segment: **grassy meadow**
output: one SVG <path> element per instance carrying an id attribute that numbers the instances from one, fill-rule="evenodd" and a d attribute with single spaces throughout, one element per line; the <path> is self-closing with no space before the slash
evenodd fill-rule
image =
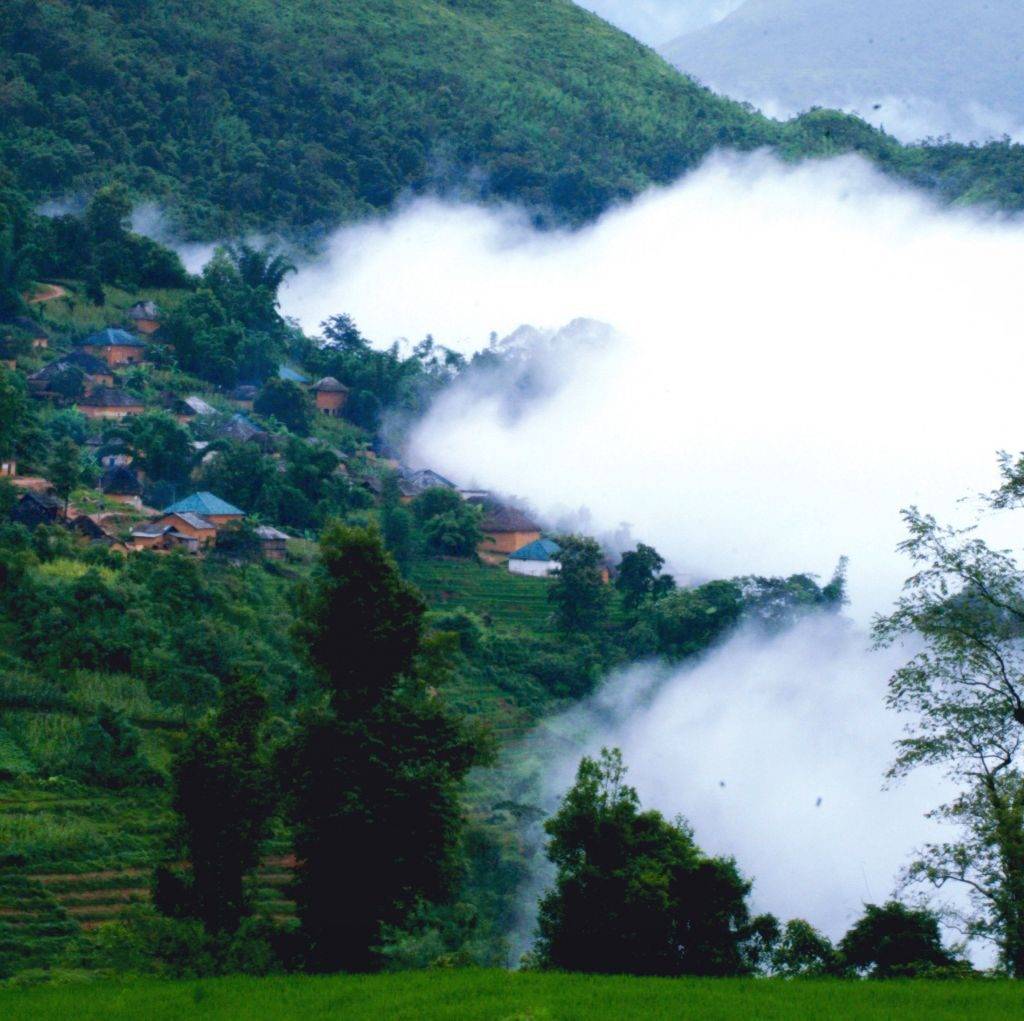
<path id="1" fill-rule="evenodd" d="M 796 1021 L 821 1018 L 920 1021 L 1019 1019 L 1024 1013 L 1024 989 L 1018 983 L 990 981 L 940 982 L 877 982 L 750 980 L 677 980 L 475 971 L 432 971 L 378 976 L 235 978 L 198 981 L 98 981 L 0 991 L 0 1015 L 8 1021 L 47 1021 L 52 1018 L 92 1021 L 126 1018 L 160 1021 L 183 1018 L 272 1020 L 300 1018 L 384 1019 L 402 1021 L 457 1018 L 472 1021 L 543 1021 L 649 1019 L 699 1019 L 703 1021 Z"/>

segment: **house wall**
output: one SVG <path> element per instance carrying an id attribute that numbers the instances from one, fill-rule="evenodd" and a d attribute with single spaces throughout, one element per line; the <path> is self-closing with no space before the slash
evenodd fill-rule
<path id="1" fill-rule="evenodd" d="M 112 367 L 127 364 L 134 364 L 142 362 L 145 357 L 145 350 L 141 348 L 124 346 L 107 346 L 83 345 L 81 349 L 101 359 Z"/>
<path id="2" fill-rule="evenodd" d="M 477 548 L 478 556 L 487 563 L 501 563 L 512 553 L 526 545 L 539 539 L 541 535 L 539 531 L 521 532 L 490 532 L 484 531 L 484 540 Z"/>
<path id="3" fill-rule="evenodd" d="M 334 417 L 338 417 L 341 413 L 345 405 L 347 398 L 347 393 L 342 391 L 335 392 L 331 391 L 318 391 L 315 398 L 316 406 L 319 412 Z"/>
<path id="4" fill-rule="evenodd" d="M 286 555 L 286 540 L 261 540 L 261 546 L 262 554 L 265 558 L 275 560 L 283 560 Z"/>
<path id="5" fill-rule="evenodd" d="M 162 526 L 170 525 L 183 535 L 196 539 L 204 543 L 212 543 L 216 537 L 216 528 L 200 529 L 194 527 L 175 514 L 163 516 L 154 523 Z"/>
<path id="6" fill-rule="evenodd" d="M 0 461 L 0 477 L 15 477 L 17 473 L 17 468 L 16 461 L 10 459 L 8 460 Z"/>
<path id="7" fill-rule="evenodd" d="M 163 543 L 165 536 L 161 535 L 155 535 L 151 536 L 132 536 L 130 541 L 132 549 L 149 549 Z"/>
<path id="8" fill-rule="evenodd" d="M 102 407 L 83 405 L 76 405 L 77 410 L 81 412 L 85 417 L 99 419 L 120 419 L 130 415 L 141 414 L 144 409 L 143 405 L 123 407 Z"/>
<path id="9" fill-rule="evenodd" d="M 202 515 L 206 520 L 219 527 L 234 522 L 243 520 L 244 515 Z"/>
<path id="10" fill-rule="evenodd" d="M 559 571 L 560 565 L 557 561 L 510 560 L 508 564 L 509 573 L 532 577 L 546 577 Z"/>
<path id="11" fill-rule="evenodd" d="M 32 338 L 31 345 L 33 349 L 44 349 L 48 348 L 48 337 L 43 336 Z"/>
<path id="12" fill-rule="evenodd" d="M 160 322 L 156 320 L 146 319 L 137 319 L 132 321 L 134 322 L 134 329 L 143 334 L 149 335 L 157 331 L 160 327 Z"/>

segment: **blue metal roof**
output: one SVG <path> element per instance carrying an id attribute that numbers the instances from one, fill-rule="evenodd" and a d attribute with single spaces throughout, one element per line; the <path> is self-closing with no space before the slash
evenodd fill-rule
<path id="1" fill-rule="evenodd" d="M 145 342 L 124 330 L 116 328 L 107 328 L 91 335 L 82 341 L 82 345 L 96 346 L 147 347 Z"/>
<path id="2" fill-rule="evenodd" d="M 278 369 L 278 377 L 282 380 L 303 384 L 307 384 L 312 381 L 309 377 L 285 365 L 281 365 Z"/>
<path id="3" fill-rule="evenodd" d="M 551 539 L 541 538 L 522 547 L 510 555 L 510 559 L 529 561 L 552 561 L 555 555 L 561 551 L 561 547 Z"/>
<path id="4" fill-rule="evenodd" d="M 162 514 L 179 513 L 193 513 L 205 517 L 212 515 L 244 515 L 245 512 L 207 491 L 199 491 L 165 508 Z"/>

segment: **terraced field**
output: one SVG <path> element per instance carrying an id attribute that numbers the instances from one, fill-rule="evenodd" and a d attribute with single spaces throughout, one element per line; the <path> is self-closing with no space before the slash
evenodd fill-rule
<path id="1" fill-rule="evenodd" d="M 506 568 L 482 565 L 468 560 L 445 559 L 418 563 L 412 571 L 411 580 L 421 589 L 432 607 L 461 606 L 509 630 L 519 631 L 548 632 L 551 609 L 547 596 L 550 583 L 547 579 L 527 578 L 509 573 Z"/>
<path id="2" fill-rule="evenodd" d="M 172 822 L 164 792 L 105 792 L 64 781 L 49 782 L 21 777 L 0 786 L 0 976 L 56 963 L 75 937 L 123 914 L 133 906 L 149 902 L 152 871 L 160 857 Z M 257 875 L 254 899 L 258 908 L 280 921 L 293 917 L 295 909 L 286 889 L 293 879 L 294 864 L 285 835 L 279 834 L 268 844 L 267 855 Z"/>

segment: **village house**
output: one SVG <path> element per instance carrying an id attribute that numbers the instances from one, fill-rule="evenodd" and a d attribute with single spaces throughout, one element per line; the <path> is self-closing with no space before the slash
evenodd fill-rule
<path id="1" fill-rule="evenodd" d="M 560 571 L 560 564 L 556 557 L 562 548 L 555 541 L 545 538 L 540 538 L 515 551 L 509 556 L 508 567 L 510 573 L 533 577 L 547 577 Z"/>
<path id="2" fill-rule="evenodd" d="M 112 387 L 115 383 L 115 376 L 107 364 L 94 356 L 80 350 L 62 356 L 31 375 L 27 379 L 28 386 L 33 395 L 39 397 L 61 397 L 56 380 L 70 372 L 81 372 L 83 392 L 87 395 L 99 387 Z"/>
<path id="3" fill-rule="evenodd" d="M 99 490 L 105 495 L 116 502 L 132 506 L 137 508 L 141 507 L 142 485 L 136 472 L 125 465 L 112 465 L 103 472 L 98 485 Z"/>
<path id="4" fill-rule="evenodd" d="M 126 319 L 130 327 L 139 333 L 146 335 L 154 334 L 160 327 L 161 321 L 161 311 L 154 301 L 147 300 L 138 302 L 126 311 Z"/>
<path id="5" fill-rule="evenodd" d="M 66 524 L 67 529 L 87 539 L 91 542 L 98 542 L 110 544 L 115 541 L 93 518 L 86 515 L 79 515 Z"/>
<path id="6" fill-rule="evenodd" d="M 216 528 L 233 522 L 240 521 L 245 517 L 245 512 L 207 491 L 199 491 L 174 503 L 162 511 L 162 516 L 184 513 L 197 515 Z"/>
<path id="7" fill-rule="evenodd" d="M 270 433 L 253 423 L 248 417 L 240 413 L 236 413 L 214 430 L 214 437 L 241 443 L 252 442 L 265 452 L 274 450 L 274 441 Z"/>
<path id="8" fill-rule="evenodd" d="M 283 560 L 286 555 L 286 549 L 289 536 L 284 532 L 269 526 L 259 526 L 254 531 L 259 539 L 262 554 L 265 558 L 275 560 Z"/>
<path id="9" fill-rule="evenodd" d="M 41 524 L 55 524 L 62 515 L 62 506 L 59 500 L 52 495 L 34 490 L 27 490 L 18 501 L 11 514 L 11 520 L 32 529 Z"/>
<path id="10" fill-rule="evenodd" d="M 491 498 L 468 501 L 483 508 L 484 515 L 481 527 L 484 537 L 477 550 L 481 559 L 489 563 L 503 563 L 512 553 L 541 538 L 541 528 L 527 515 L 517 508 L 503 504 Z"/>
<path id="11" fill-rule="evenodd" d="M 200 550 L 200 539 L 180 532 L 172 524 L 149 523 L 138 526 L 132 530 L 130 537 L 130 549 L 135 550 L 150 550 L 165 552 L 174 549 L 180 549 L 188 553 L 197 554 Z"/>
<path id="12" fill-rule="evenodd" d="M 17 461 L 12 457 L 0 458 L 0 477 L 7 478 L 14 478 L 17 474 Z"/>
<path id="13" fill-rule="evenodd" d="M 18 315 L 0 316 L 0 342 L 10 347 L 10 353 L 4 356 L 8 359 L 14 359 L 19 351 L 47 349 L 50 343 L 50 335 L 46 328 L 30 316 Z"/>
<path id="14" fill-rule="evenodd" d="M 201 398 L 196 396 L 191 396 L 183 398 L 173 398 L 170 402 L 170 409 L 177 422 L 183 425 L 198 417 L 203 417 L 216 414 L 216 409 Z"/>
<path id="15" fill-rule="evenodd" d="M 107 328 L 88 337 L 79 344 L 79 349 L 105 361 L 108 366 L 117 367 L 141 363 L 146 359 L 147 342 L 121 329 L 115 328 Z"/>
<path id="16" fill-rule="evenodd" d="M 332 417 L 340 417 L 347 401 L 349 392 L 348 388 L 334 377 L 328 376 L 322 378 L 313 385 L 312 390 L 314 394 L 316 407 L 319 413 Z"/>
<path id="17" fill-rule="evenodd" d="M 87 417 L 98 419 L 122 419 L 127 416 L 140 414 L 145 411 L 145 406 L 141 398 L 122 390 L 110 387 L 97 387 L 83 397 L 75 400 L 75 408 Z"/>
<path id="18" fill-rule="evenodd" d="M 155 526 L 171 528 L 179 534 L 195 540 L 202 546 L 211 545 L 216 539 L 218 526 L 200 515 L 189 511 L 166 511 L 151 524 Z"/>

